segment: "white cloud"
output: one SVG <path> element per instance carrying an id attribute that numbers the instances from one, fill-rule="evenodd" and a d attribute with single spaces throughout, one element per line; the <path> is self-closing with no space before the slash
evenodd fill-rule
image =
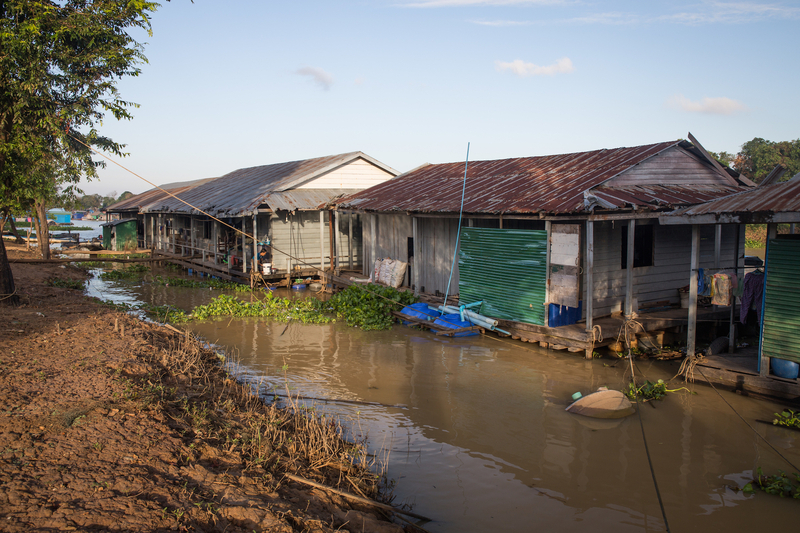
<path id="1" fill-rule="evenodd" d="M 668 104 L 671 107 L 693 113 L 699 113 L 725 115 L 730 115 L 738 112 L 747 110 L 747 107 L 742 103 L 736 100 L 725 97 L 716 97 L 712 98 L 706 97 L 699 101 L 693 101 L 679 94 L 669 99 Z"/>
<path id="2" fill-rule="evenodd" d="M 326 91 L 330 89 L 334 82 L 333 77 L 329 74 L 321 69 L 313 67 L 304 67 L 297 70 L 295 73 L 304 76 L 309 76 Z"/>
<path id="3" fill-rule="evenodd" d="M 548 75 L 550 76 L 560 74 L 572 72 L 575 70 L 571 60 L 566 57 L 560 59 L 551 65 L 545 66 L 536 65 L 532 63 L 528 63 L 518 59 L 510 62 L 495 61 L 497 70 L 502 71 L 508 70 L 521 77 Z"/>
<path id="4" fill-rule="evenodd" d="M 789 7 L 779 4 L 766 4 L 754 2 L 703 2 L 695 11 L 678 13 L 656 17 L 657 20 L 686 24 L 690 25 L 716 23 L 745 23 L 761 19 L 779 18 L 784 19 L 795 19 L 800 17 L 800 7 Z"/>

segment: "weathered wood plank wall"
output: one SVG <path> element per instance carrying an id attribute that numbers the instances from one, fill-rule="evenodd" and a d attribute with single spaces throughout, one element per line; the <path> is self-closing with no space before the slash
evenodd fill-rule
<path id="1" fill-rule="evenodd" d="M 634 292 L 641 307 L 644 303 L 666 300 L 675 303 L 679 301 L 677 289 L 689 283 L 691 226 L 654 226 L 654 266 L 634 268 Z M 613 224 L 609 222 L 595 222 L 594 271 L 594 317 L 603 316 L 620 310 L 624 304 L 627 270 L 621 268 L 622 231 L 627 231 L 627 224 L 619 221 Z M 715 263 L 715 226 L 701 227 L 701 268 L 713 268 Z M 722 267 L 733 267 L 736 232 L 735 226 L 727 225 L 722 228 L 720 254 Z M 740 255 L 744 250 L 744 232 L 741 234 L 739 247 Z M 645 221 L 637 221 L 638 230 Z M 585 298 L 586 287 L 584 283 L 583 293 Z"/>

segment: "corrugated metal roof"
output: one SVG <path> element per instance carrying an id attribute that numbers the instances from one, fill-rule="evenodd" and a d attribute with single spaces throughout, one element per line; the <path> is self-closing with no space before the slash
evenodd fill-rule
<path id="1" fill-rule="evenodd" d="M 621 208 L 631 205 L 653 209 L 677 205 L 695 204 L 736 191 L 734 186 L 722 186 L 707 190 L 677 186 L 622 188 L 600 187 L 604 182 L 661 152 L 677 145 L 698 155 L 691 144 L 684 141 L 671 141 L 647 145 L 558 155 L 472 162 L 468 165 L 464 212 L 494 214 L 507 213 L 568 213 L 585 211 L 584 192 L 601 195 L 605 208 Z M 464 162 L 426 165 L 337 202 L 339 208 L 372 211 L 404 211 L 428 213 L 456 213 L 460 209 L 464 171 Z"/>
<path id="2" fill-rule="evenodd" d="M 169 196 L 165 190 L 173 194 L 177 194 L 185 192 L 193 187 L 209 181 L 216 178 L 207 178 L 203 179 L 182 182 L 177 182 L 161 185 L 157 188 L 154 188 L 111 205 L 104 210 L 108 212 L 138 212 L 144 207 Z"/>
<path id="3" fill-rule="evenodd" d="M 259 206 L 268 202 L 267 198 L 271 195 L 285 192 L 341 166 L 359 159 L 363 159 L 394 175 L 396 171 L 361 152 L 351 152 L 332 156 L 239 169 L 207 183 L 195 187 L 178 195 L 184 201 L 212 215 L 230 217 L 247 215 L 256 212 Z M 325 204 L 343 191 L 339 191 L 326 197 L 322 197 L 321 189 L 306 189 L 307 193 L 293 191 L 291 196 L 275 196 L 275 199 L 283 205 L 295 208 L 316 208 L 321 204 Z M 162 212 L 197 213 L 176 198 L 166 197 L 143 208 L 144 212 Z"/>
<path id="4" fill-rule="evenodd" d="M 289 191 L 272 193 L 265 197 L 264 202 L 273 210 L 280 210 L 293 211 L 297 209 L 323 209 L 332 199 L 357 193 L 360 189 L 297 189 Z"/>
<path id="5" fill-rule="evenodd" d="M 720 198 L 692 207 L 675 211 L 663 216 L 692 216 L 738 214 L 743 214 L 752 218 L 762 215 L 768 216 L 780 213 L 800 213 L 800 178 L 794 178 L 789 181 L 768 185 Z"/>

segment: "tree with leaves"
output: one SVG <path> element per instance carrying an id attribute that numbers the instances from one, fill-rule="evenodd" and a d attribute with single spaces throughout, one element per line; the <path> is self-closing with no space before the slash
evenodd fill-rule
<path id="1" fill-rule="evenodd" d="M 787 171 L 782 179 L 786 180 L 800 172 L 800 139 L 789 141 L 773 142 L 758 137 L 744 143 L 733 161 L 733 168 L 753 181 L 759 183 L 779 164 L 785 167 Z"/>
<path id="2" fill-rule="evenodd" d="M 0 210 L 7 203 L 13 206 L 27 205 L 36 207 L 37 213 L 54 194 L 75 194 L 81 177 L 94 178 L 101 163 L 93 159 L 90 145 L 120 156 L 123 146 L 100 134 L 95 127 L 109 114 L 117 119 L 131 119 L 130 109 L 136 105 L 120 98 L 116 85 L 123 76 L 137 76 L 140 71 L 138 65 L 145 61 L 142 46 L 128 32 L 137 28 L 150 31 L 150 16 L 158 7 L 157 3 L 141 0 L 4 0 L 0 5 Z M 17 304 L 13 279 L 4 244 L 0 241 L 0 305 Z"/>

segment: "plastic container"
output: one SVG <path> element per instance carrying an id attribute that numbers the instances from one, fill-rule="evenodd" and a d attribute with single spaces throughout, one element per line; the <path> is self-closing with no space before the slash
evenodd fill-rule
<path id="1" fill-rule="evenodd" d="M 306 289 L 306 284 L 293 284 L 292 287 L 292 289 L 297 290 L 301 290 Z"/>
<path id="2" fill-rule="evenodd" d="M 577 307 L 570 307 L 551 303 L 548 307 L 548 327 L 558 327 L 577 323 L 581 319 L 582 313 L 582 301 L 579 301 Z"/>
<path id="3" fill-rule="evenodd" d="M 403 308 L 400 312 L 409 316 L 426 320 L 432 320 L 441 315 L 441 313 L 431 308 L 425 302 L 419 302 Z M 413 323 L 409 321 L 403 321 L 403 325 L 412 325 Z"/>
<path id="4" fill-rule="evenodd" d="M 775 358 L 771 358 L 770 361 L 773 374 L 779 377 L 789 379 L 797 379 L 800 374 L 800 365 L 796 362 Z"/>
<path id="5" fill-rule="evenodd" d="M 434 324 L 450 329 L 459 329 L 473 326 L 473 324 L 467 321 L 461 321 L 460 314 L 446 314 L 435 320 Z M 479 334 L 477 331 L 467 331 L 454 334 L 453 337 L 458 337 L 475 336 Z"/>

